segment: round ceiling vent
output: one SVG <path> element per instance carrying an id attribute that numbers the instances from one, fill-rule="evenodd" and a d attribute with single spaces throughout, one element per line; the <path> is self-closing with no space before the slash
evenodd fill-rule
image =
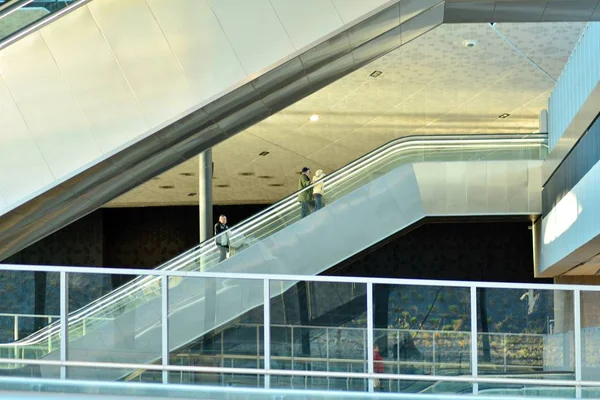
<path id="1" fill-rule="evenodd" d="M 473 48 L 477 46 L 478 45 L 478 41 L 476 40 L 464 40 L 462 43 L 464 47 L 469 48 Z"/>

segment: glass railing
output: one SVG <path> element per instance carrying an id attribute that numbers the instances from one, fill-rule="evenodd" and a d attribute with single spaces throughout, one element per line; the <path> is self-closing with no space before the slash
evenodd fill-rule
<path id="1" fill-rule="evenodd" d="M 379 177 L 401 166 L 421 162 L 502 160 L 543 160 L 547 154 L 546 135 L 523 135 L 415 136 L 398 139 L 381 147 L 327 176 L 318 183 L 324 184 L 324 199 L 325 207 Z M 96 329 L 106 321 L 119 317 L 160 296 L 160 278 L 149 276 L 137 278 L 69 315 L 69 341 L 73 341 Z M 299 191 L 232 228 L 226 233 L 235 252 L 230 258 L 231 262 L 242 255 L 245 249 L 282 230 L 300 219 Z M 39 359 L 58 348 L 60 337 L 60 327 L 58 323 L 54 323 L 18 342 L 0 346 L 0 351 L 12 352 L 16 358 L 29 359 Z M 156 269 L 176 271 L 206 271 L 220 264 L 220 254 L 216 244 L 217 237 L 206 241 L 162 265 Z M 169 307 L 182 307 L 204 295 L 199 293 L 193 298 L 181 299 Z M 170 279 L 170 286 L 177 286 L 182 279 Z M 137 327 L 138 331 L 149 329 L 146 325 Z M 227 271 L 227 260 L 220 272 Z M 311 190 L 314 184 L 303 190 Z"/>
<path id="2" fill-rule="evenodd" d="M 6 45 L 21 36 L 31 31 L 50 18 L 57 18 L 82 1 L 83 0 L 68 0 L 64 1 L 54 0 L 6 0 L 0 2 L 0 45 Z"/>
<path id="3" fill-rule="evenodd" d="M 150 383 L 175 384 L 177 388 L 187 386 L 192 398 L 197 398 L 202 386 L 221 387 L 229 392 L 238 388 L 292 389 L 346 392 L 349 399 L 353 393 L 378 390 L 389 393 L 428 393 L 432 395 L 482 392 L 531 395 L 539 394 L 550 395 L 555 389 L 573 399 L 578 392 L 597 398 L 599 362 L 596 349 L 600 338 L 599 322 L 594 307 L 600 292 L 597 286 L 471 282 L 337 276 L 286 275 L 213 273 L 133 270 L 128 273 L 159 277 L 166 286 L 180 277 L 207 285 L 233 279 L 240 281 L 234 291 L 255 291 L 264 306 L 249 311 L 242 319 L 219 325 L 219 330 L 176 348 L 171 346 L 186 328 L 203 332 L 198 320 L 186 313 L 183 319 L 171 301 L 177 297 L 180 285 L 167 291 L 164 286 L 152 305 L 162 322 L 158 336 L 134 334 L 141 315 L 129 315 L 114 324 L 118 331 L 100 329 L 77 346 L 71 346 L 68 314 L 64 302 L 80 289 L 69 284 L 83 276 L 99 277 L 124 273 L 118 269 L 0 265 L 0 272 L 13 275 L 21 285 L 31 281 L 33 272 L 44 272 L 53 279 L 60 275 L 60 286 L 49 289 L 48 300 L 58 296 L 62 301 L 59 318 L 66 330 L 57 352 L 44 360 L 16 359 L 12 354 L 3 354 L 0 363 L 12 365 L 14 369 L 0 374 L 29 378 L 61 378 L 63 383 L 95 380 L 94 388 L 101 388 L 108 381 L 123 380 L 132 385 Z M 247 298 L 227 292 L 221 310 Z M 282 284 L 291 281 L 297 283 L 285 292 L 273 295 Z M 9 311 L 16 301 L 5 297 L 0 311 Z M 6 377 L 0 377 L 0 391 L 7 390 Z M 140 363 L 140 352 L 147 354 L 146 362 Z M 35 390 L 44 390 L 44 382 Z M 0 313 L 14 319 L 11 313 Z M 297 323 L 304 318 L 308 323 Z"/>

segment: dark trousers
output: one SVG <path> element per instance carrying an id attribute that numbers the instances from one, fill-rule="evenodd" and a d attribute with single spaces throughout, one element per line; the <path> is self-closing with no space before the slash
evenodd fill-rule
<path id="1" fill-rule="evenodd" d="M 301 218 L 303 218 L 309 215 L 311 211 L 310 208 L 309 202 L 301 202 Z"/>
<path id="2" fill-rule="evenodd" d="M 218 249 L 219 249 L 220 255 L 219 262 L 220 262 L 224 261 L 227 257 L 227 253 L 229 249 L 229 248 L 225 246 L 217 245 Z"/>
<path id="3" fill-rule="evenodd" d="M 314 198 L 315 204 L 314 211 L 316 211 L 322 208 L 323 206 L 323 196 L 320 194 L 314 194 Z"/>

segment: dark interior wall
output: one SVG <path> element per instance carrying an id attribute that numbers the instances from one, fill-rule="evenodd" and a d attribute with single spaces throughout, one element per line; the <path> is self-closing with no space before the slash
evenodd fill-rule
<path id="1" fill-rule="evenodd" d="M 74 266 L 104 266 L 103 225 L 103 210 L 99 210 L 69 225 L 44 239 L 26 248 L 14 255 L 6 259 L 1 263 L 10 264 Z"/>
<path id="2" fill-rule="evenodd" d="M 383 244 L 359 255 L 331 269 L 328 273 L 355 276 L 391 277 L 395 278 L 519 282 L 542 282 L 533 278 L 533 258 L 532 235 L 529 222 L 510 222 L 472 221 L 441 222 L 430 222 L 404 234 L 400 234 Z"/>
<path id="3" fill-rule="evenodd" d="M 111 208 L 101 209 L 79 220 L 3 261 L 7 264 L 84 266 L 126 267 L 133 268 L 152 268 L 172 258 L 197 244 L 199 239 L 199 211 L 197 206 L 179 206 L 173 207 L 122 208 Z M 215 223 L 220 213 L 227 214 L 230 225 L 234 225 L 264 209 L 268 205 L 246 205 L 242 206 L 213 206 L 213 218 Z"/>

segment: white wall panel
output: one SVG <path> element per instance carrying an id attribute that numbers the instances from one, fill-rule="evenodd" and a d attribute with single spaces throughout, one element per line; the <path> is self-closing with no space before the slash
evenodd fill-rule
<path id="1" fill-rule="evenodd" d="M 542 214 L 542 199 L 540 194 L 542 190 L 543 186 L 542 181 L 542 169 L 543 161 L 530 161 L 530 166 L 528 170 L 528 195 L 529 209 L 532 213 L 537 214 Z"/>
<path id="2" fill-rule="evenodd" d="M 345 24 L 349 23 L 385 4 L 389 4 L 394 3 L 389 0 L 332 0 L 332 1 L 344 23 Z"/>
<path id="3" fill-rule="evenodd" d="M 509 167 L 506 162 L 498 161 L 488 162 L 487 190 L 488 196 L 488 208 L 493 208 L 501 212 L 508 212 L 509 185 L 508 180 L 508 171 Z"/>
<path id="4" fill-rule="evenodd" d="M 304 0 L 300 2 L 296 0 L 270 0 L 294 46 L 298 50 L 308 45 L 342 26 L 343 22 L 336 9 L 330 0 Z"/>
<path id="5" fill-rule="evenodd" d="M 475 213 L 483 213 L 486 211 L 488 202 L 487 190 L 482 190 L 480 182 L 487 182 L 487 166 L 478 168 L 474 168 L 470 167 L 466 169 L 465 173 L 468 209 Z"/>
<path id="6" fill-rule="evenodd" d="M 529 180 L 530 168 L 539 172 L 541 161 L 532 162 L 526 161 L 490 161 L 468 162 L 428 162 L 413 164 L 423 205 L 427 215 L 493 215 L 497 214 L 514 215 L 541 214 L 541 207 L 532 210 L 531 204 L 538 205 L 541 201 L 530 201 L 531 197 L 541 198 L 541 187 L 538 180 Z"/>
<path id="7" fill-rule="evenodd" d="M 91 14 L 87 7 L 82 7 L 44 28 L 41 32 L 72 93 L 76 99 L 102 152 L 108 152 L 145 132 L 149 127 L 138 103 Z"/>
<path id="8" fill-rule="evenodd" d="M 210 4 L 243 66 L 247 74 L 254 74 L 293 53 L 295 49 L 269 0 L 210 0 Z"/>
<path id="9" fill-rule="evenodd" d="M 62 177 L 101 155 L 100 149 L 93 137 L 77 103 L 73 97 L 41 35 L 37 32 L 27 37 L 3 50 L 0 60 L 0 70 L 36 142 L 53 174 L 57 179 Z"/>
<path id="10" fill-rule="evenodd" d="M 528 165 L 520 162 L 519 164 L 507 166 L 507 180 L 510 184 L 508 195 L 507 207 L 509 212 L 521 209 L 526 205 L 526 210 L 529 206 L 528 185 Z M 541 193 L 541 186 L 540 191 Z"/>
<path id="11" fill-rule="evenodd" d="M 133 90 L 151 126 L 158 126 L 194 104 L 192 91 L 186 77 L 145 0 L 103 0 L 90 2 L 88 6 L 112 50 L 122 70 Z"/>
<path id="12" fill-rule="evenodd" d="M 446 212 L 451 210 L 456 213 L 466 213 L 470 211 L 467 206 L 467 178 L 466 171 L 470 167 L 468 162 L 456 162 L 454 163 L 449 163 L 445 170 L 445 188 L 447 201 L 446 208 Z"/>
<path id="13" fill-rule="evenodd" d="M 203 100 L 211 97 L 243 80 L 246 76 L 243 68 L 207 0 L 147 0 L 163 31 L 176 57 L 185 71 L 195 95 L 198 100 Z"/>
<path id="14" fill-rule="evenodd" d="M 0 103 L 1 107 L 0 118 L 0 191 L 7 206 L 15 202 L 46 185 L 51 183 L 54 179 L 21 114 L 13 100 L 9 91 L 5 84 L 3 79 L 0 79 Z"/>
<path id="15" fill-rule="evenodd" d="M 5 201 L 1 191 L 1 188 L 0 191 L 0 215 L 8 205 L 9 204 Z"/>

